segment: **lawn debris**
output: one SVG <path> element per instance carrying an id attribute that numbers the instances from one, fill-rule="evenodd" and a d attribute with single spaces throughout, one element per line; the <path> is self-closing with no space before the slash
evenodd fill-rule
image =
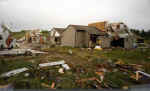
<path id="1" fill-rule="evenodd" d="M 45 63 L 39 64 L 39 67 L 43 68 L 42 67 L 52 66 L 61 65 L 65 70 L 69 70 L 70 68 L 67 63 L 66 65 L 64 60 L 55 62 Z"/>
<path id="2" fill-rule="evenodd" d="M 8 84 L 6 85 L 0 85 L 0 90 L 6 91 L 8 91 L 9 88 L 9 91 L 13 91 L 13 85 L 12 84 Z M 5 89 L 6 90 L 4 90 L 4 89 Z"/>
<path id="3" fill-rule="evenodd" d="M 64 60 L 55 62 L 45 63 L 39 64 L 39 67 L 43 67 L 52 66 L 61 65 L 65 63 L 65 61 Z"/>
<path id="4" fill-rule="evenodd" d="M 101 46 L 95 46 L 94 50 L 95 49 L 98 50 L 102 50 Z"/>
<path id="5" fill-rule="evenodd" d="M 62 64 L 62 67 L 66 70 L 70 70 L 70 66 L 69 68 L 68 64 Z"/>
<path id="6" fill-rule="evenodd" d="M 13 49 L 11 50 L 6 50 L 0 51 L 0 55 L 26 55 L 39 54 L 46 54 L 46 52 L 42 52 L 37 50 L 27 49 Z"/>
<path id="7" fill-rule="evenodd" d="M 143 75 L 150 78 L 150 74 L 148 74 L 144 72 L 140 71 L 136 71 L 136 80 L 139 80 L 140 76 L 141 73 Z"/>
<path id="8" fill-rule="evenodd" d="M 29 77 L 30 74 L 29 73 L 25 73 L 24 75 L 25 77 Z"/>
<path id="9" fill-rule="evenodd" d="M 123 86 L 122 89 L 124 90 L 128 90 L 130 88 L 127 86 Z"/>
<path id="10" fill-rule="evenodd" d="M 45 83 L 41 83 L 42 86 L 47 88 L 51 88 L 51 86 L 49 86 L 49 85 Z"/>
<path id="11" fill-rule="evenodd" d="M 55 85 L 54 81 L 53 83 L 52 81 L 51 88 L 52 89 L 54 89 Z"/>
<path id="12" fill-rule="evenodd" d="M 104 72 L 95 72 L 96 74 L 100 76 L 100 81 L 101 79 L 100 83 L 103 82 L 104 78 Z"/>
<path id="13" fill-rule="evenodd" d="M 8 77 L 13 76 L 17 74 L 28 70 L 28 68 L 27 68 L 23 67 L 25 68 L 21 68 L 14 70 L 10 71 L 1 75 L 0 77 Z"/>
<path id="14" fill-rule="evenodd" d="M 73 53 L 71 49 L 69 49 L 68 52 L 71 56 L 72 54 Z"/>
<path id="15" fill-rule="evenodd" d="M 57 71 L 62 74 L 64 73 L 64 69 L 62 68 L 61 68 Z"/>
<path id="16" fill-rule="evenodd" d="M 88 80 L 93 81 L 97 79 L 96 77 L 90 77 L 92 78 L 87 78 L 79 80 L 77 80 L 77 83 L 80 83 L 88 81 Z"/>

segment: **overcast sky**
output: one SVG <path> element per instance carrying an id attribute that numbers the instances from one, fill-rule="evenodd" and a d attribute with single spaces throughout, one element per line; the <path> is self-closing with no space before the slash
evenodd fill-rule
<path id="1" fill-rule="evenodd" d="M 70 24 L 77 24 L 86 25 L 89 23 L 106 20 L 106 21 L 115 22 L 120 22 L 120 21 L 124 22 L 131 28 L 146 29 L 144 30 L 150 29 L 150 0 L 0 0 L 0 23 L 4 22 L 4 23 L 8 24 L 10 28 L 17 31 L 21 29 L 34 29 L 38 28 L 43 29 L 50 29 L 53 27 L 65 27 Z"/>

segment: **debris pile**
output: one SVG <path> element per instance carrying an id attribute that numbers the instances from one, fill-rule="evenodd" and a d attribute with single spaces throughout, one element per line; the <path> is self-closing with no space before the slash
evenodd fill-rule
<path id="1" fill-rule="evenodd" d="M 0 55 L 26 55 L 39 54 L 46 54 L 46 52 L 36 51 L 38 50 L 25 49 L 13 49 L 11 50 L 6 50 L 0 51 Z"/>

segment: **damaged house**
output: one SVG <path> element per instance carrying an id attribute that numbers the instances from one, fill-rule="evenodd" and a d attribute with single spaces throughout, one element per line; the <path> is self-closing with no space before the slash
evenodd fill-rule
<path id="1" fill-rule="evenodd" d="M 88 26 L 80 25 L 68 25 L 67 28 L 53 28 L 50 32 L 51 38 L 51 42 L 52 44 L 56 44 L 64 46 L 79 47 L 89 47 L 93 48 L 98 45 L 99 46 L 102 48 L 106 48 L 119 47 L 128 49 L 133 48 L 134 42 L 135 42 L 135 38 L 133 34 L 127 26 L 123 23 L 109 23 L 105 21 L 104 22 L 100 22 L 89 24 Z"/>
<path id="2" fill-rule="evenodd" d="M 97 23 L 89 24 L 89 26 L 91 26 L 95 27 L 99 29 L 101 29 L 100 32 L 103 28 L 103 32 L 105 32 L 109 35 L 108 36 L 104 36 L 99 38 L 101 42 L 101 47 L 104 48 L 116 47 L 120 47 L 128 49 L 133 48 L 133 44 L 135 40 L 135 39 L 132 32 L 130 30 L 124 23 L 111 23 L 103 22 L 99 22 Z"/>
<path id="3" fill-rule="evenodd" d="M 38 44 L 42 44 L 46 43 L 47 38 L 44 36 L 42 34 L 41 30 L 37 29 L 33 30 L 30 30 L 26 31 L 24 39 L 27 43 L 33 43 Z"/>
<path id="4" fill-rule="evenodd" d="M 69 25 L 63 33 L 62 35 L 62 39 L 61 42 L 63 46 L 67 46 L 78 47 L 94 47 L 99 43 L 98 38 L 99 40 L 99 37 L 108 35 L 104 32 L 102 32 L 95 27 L 88 26 L 76 25 Z"/>
<path id="5" fill-rule="evenodd" d="M 50 31 L 50 35 L 51 43 L 54 44 L 60 45 L 62 40 L 62 34 L 65 30 L 65 28 L 54 28 Z"/>
<path id="6" fill-rule="evenodd" d="M 12 36 L 12 33 L 10 29 L 4 24 L 2 24 L 1 27 L 3 29 L 1 33 L 0 31 L 0 49 L 10 49 L 16 47 L 16 38 L 15 40 Z"/>

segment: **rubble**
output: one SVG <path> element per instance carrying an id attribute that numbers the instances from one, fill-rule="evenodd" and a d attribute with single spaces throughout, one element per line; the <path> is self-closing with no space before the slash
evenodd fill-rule
<path id="1" fill-rule="evenodd" d="M 70 68 L 67 64 L 66 65 L 64 60 L 55 62 L 45 63 L 39 64 L 39 67 L 43 67 L 52 66 L 61 65 L 64 69 L 69 70 Z"/>
<path id="2" fill-rule="evenodd" d="M 70 67 L 66 64 L 62 64 L 62 67 L 67 70 L 70 70 Z"/>
<path id="3" fill-rule="evenodd" d="M 72 54 L 73 53 L 71 49 L 69 49 L 68 52 L 71 56 Z"/>
<path id="4" fill-rule="evenodd" d="M 140 76 L 139 74 L 141 74 L 145 76 L 150 78 L 150 74 L 148 74 L 144 72 L 140 71 L 136 71 L 136 80 L 139 80 Z"/>
<path id="5" fill-rule="evenodd" d="M 55 84 L 56 83 L 52 82 L 51 88 L 54 89 L 55 85 Z"/>
<path id="6" fill-rule="evenodd" d="M 23 67 L 25 68 L 22 68 L 10 71 L 1 75 L 0 76 L 3 77 L 8 77 L 13 76 L 19 73 L 29 70 L 30 69 Z"/>
<path id="7" fill-rule="evenodd" d="M 27 77 L 31 74 L 28 73 L 25 73 L 24 76 Z"/>
<path id="8" fill-rule="evenodd" d="M 61 68 L 57 71 L 62 74 L 64 73 L 64 69 L 62 68 Z"/>
<path id="9" fill-rule="evenodd" d="M 47 88 L 51 88 L 51 86 L 47 85 L 49 84 L 41 83 L 42 86 Z"/>
<path id="10" fill-rule="evenodd" d="M 95 46 L 94 50 L 95 49 L 98 50 L 102 50 L 101 46 Z"/>
<path id="11" fill-rule="evenodd" d="M 13 49 L 11 50 L 6 50 L 0 51 L 0 55 L 26 55 L 39 54 L 46 54 L 46 52 L 36 51 L 38 50 L 26 49 Z"/>
<path id="12" fill-rule="evenodd" d="M 96 74 L 100 76 L 100 81 L 101 79 L 100 83 L 103 82 L 104 78 L 104 72 L 96 72 Z"/>
<path id="13" fill-rule="evenodd" d="M 43 67 L 52 66 L 61 65 L 65 63 L 65 61 L 64 60 L 55 62 L 45 63 L 39 64 L 39 67 Z"/>

